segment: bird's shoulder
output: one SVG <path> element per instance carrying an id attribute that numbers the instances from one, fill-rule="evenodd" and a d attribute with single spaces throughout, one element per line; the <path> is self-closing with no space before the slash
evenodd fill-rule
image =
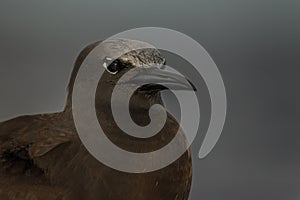
<path id="1" fill-rule="evenodd" d="M 72 131 L 60 126 L 55 122 L 60 120 L 59 114 L 48 114 L 43 115 L 22 116 L 0 123 L 0 159 L 1 157 L 0 166 L 0 170 L 16 170 L 22 173 L 28 168 L 31 163 L 33 163 L 35 158 L 42 156 L 46 154 L 62 144 L 70 142 L 74 139 L 75 135 Z"/>

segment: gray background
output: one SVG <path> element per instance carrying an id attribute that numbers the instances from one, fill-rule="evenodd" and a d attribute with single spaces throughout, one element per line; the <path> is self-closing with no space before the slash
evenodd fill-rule
<path id="1" fill-rule="evenodd" d="M 74 60 L 81 49 L 87 44 L 127 29 L 146 26 L 158 26 L 178 30 L 192 37 L 204 46 L 218 65 L 226 86 L 228 98 L 228 116 L 222 137 L 210 155 L 203 160 L 196 159 L 201 143 L 202 135 L 193 143 L 194 159 L 194 176 L 191 199 L 220 200 L 246 200 L 250 199 L 295 200 L 300 199 L 300 141 L 299 126 L 300 116 L 299 95 L 300 37 L 300 1 L 248 1 L 240 0 L 218 1 L 209 0 L 187 1 L 168 0 L 162 1 L 135 0 L 119 1 L 78 1 L 72 0 L 32 1 L 1 0 L 0 8 L 0 119 L 4 120 L 19 115 L 62 110 L 66 99 L 66 88 Z M 204 129 L 208 119 L 204 119 Z"/>

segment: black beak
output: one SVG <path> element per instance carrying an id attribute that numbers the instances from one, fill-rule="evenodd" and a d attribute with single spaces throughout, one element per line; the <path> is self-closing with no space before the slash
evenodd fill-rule
<path id="1" fill-rule="evenodd" d="M 142 86 L 139 90 L 144 91 L 163 90 L 167 89 L 174 90 L 189 90 L 196 91 L 195 87 L 189 80 L 182 76 L 172 72 L 155 67 L 150 67 L 152 68 L 139 69 L 139 72 L 130 80 L 126 83 L 140 85 L 145 82 L 149 83 Z"/>

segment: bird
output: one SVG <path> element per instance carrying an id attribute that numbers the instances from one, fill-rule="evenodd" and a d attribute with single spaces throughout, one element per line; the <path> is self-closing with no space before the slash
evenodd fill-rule
<path id="1" fill-rule="evenodd" d="M 140 43 L 140 41 L 125 39 L 115 39 L 108 42 L 97 41 L 85 47 L 79 54 L 75 62 L 68 86 L 68 93 L 65 108 L 60 112 L 20 116 L 0 123 L 0 200 L 34 200 L 38 199 L 53 200 L 97 200 L 101 199 L 106 200 L 185 200 L 189 198 L 192 180 L 192 164 L 191 151 L 185 139 L 185 135 L 178 122 L 171 114 L 167 113 L 167 120 L 160 132 L 150 138 L 138 138 L 124 133 L 115 123 L 110 106 L 110 100 L 112 92 L 119 79 L 131 69 L 149 70 L 149 75 L 135 75 L 131 80 L 146 79 L 158 79 L 167 83 L 177 89 L 188 90 L 195 90 L 194 86 L 181 80 L 188 80 L 184 77 L 164 70 L 166 60 L 157 48 L 147 48 L 129 51 L 109 63 L 111 51 L 123 50 Z M 105 68 L 97 87 L 95 98 L 95 108 L 98 120 L 107 137 L 116 145 L 125 150 L 138 153 L 150 152 L 161 148 L 172 140 L 176 134 L 180 134 L 182 141 L 178 141 L 179 145 L 186 146 L 186 151 L 176 160 L 164 168 L 149 172 L 141 173 L 132 173 L 116 170 L 98 161 L 84 146 L 77 132 L 72 113 L 72 95 L 76 78 L 84 60 L 99 44 L 104 44 L 106 50 L 100 55 L 93 55 L 101 67 Z M 157 84 L 146 84 L 137 89 L 132 96 L 130 102 L 130 114 L 135 123 L 141 126 L 147 125 L 150 121 L 148 110 L 154 104 L 164 105 L 160 92 L 170 88 Z M 148 67 L 155 63 L 156 67 Z"/>

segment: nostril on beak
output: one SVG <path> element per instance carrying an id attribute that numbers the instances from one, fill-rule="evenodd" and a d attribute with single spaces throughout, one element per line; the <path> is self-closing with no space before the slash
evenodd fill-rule
<path id="1" fill-rule="evenodd" d="M 197 91 L 197 88 L 195 86 L 191 81 L 187 79 L 188 83 L 191 85 L 193 90 L 196 91 Z"/>

